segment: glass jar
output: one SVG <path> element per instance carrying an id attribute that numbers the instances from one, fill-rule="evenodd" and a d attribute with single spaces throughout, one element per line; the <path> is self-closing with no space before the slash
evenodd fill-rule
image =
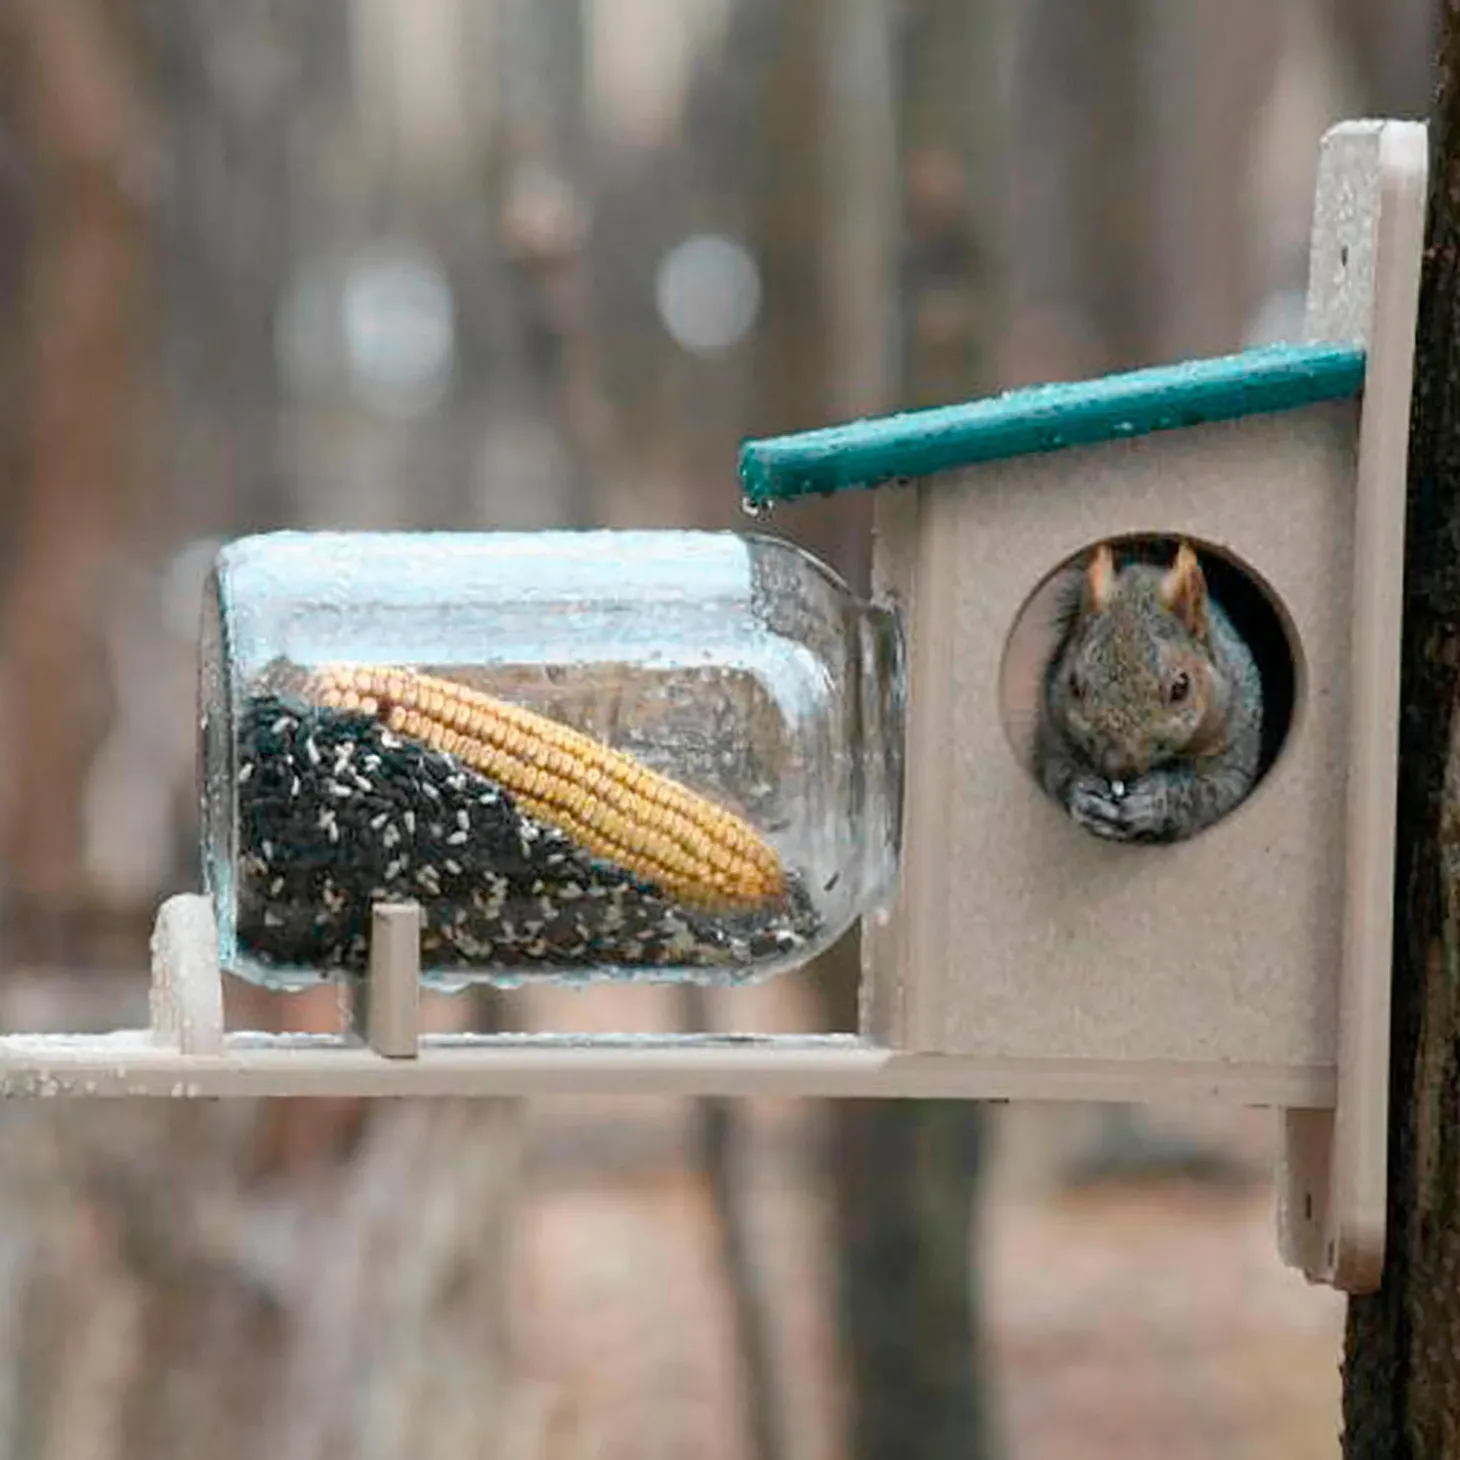
<path id="1" fill-rule="evenodd" d="M 286 989 L 358 975 L 366 968 L 371 904 L 412 899 L 421 906 L 423 980 L 431 987 L 595 979 L 753 980 L 805 964 L 884 898 L 897 870 L 903 750 L 903 649 L 896 612 L 856 600 L 828 568 L 791 543 L 755 534 L 669 530 L 466 533 L 275 533 L 235 540 L 219 552 L 206 587 L 200 663 L 203 875 L 216 912 L 222 967 L 252 981 Z"/>

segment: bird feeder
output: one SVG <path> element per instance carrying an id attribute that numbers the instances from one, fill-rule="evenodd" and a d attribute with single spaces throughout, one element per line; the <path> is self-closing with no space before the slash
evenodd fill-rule
<path id="1" fill-rule="evenodd" d="M 906 816 L 898 902 L 871 922 L 865 945 L 864 1023 L 867 1040 L 959 1070 L 966 1093 L 1001 1097 L 1160 1101 L 1195 1093 L 1284 1111 L 1283 1253 L 1312 1276 L 1358 1291 L 1377 1284 L 1384 1246 L 1387 1083 L 1406 448 L 1427 165 L 1422 125 L 1361 122 L 1337 127 L 1323 139 L 1315 201 L 1304 341 L 1092 381 L 1029 389 L 974 404 L 869 421 L 751 446 L 745 465 L 754 501 L 897 479 L 915 483 L 875 499 L 877 589 L 904 612 L 909 656 Z M 1248 600 L 1247 621 L 1264 645 L 1274 733 L 1262 779 L 1235 812 L 1193 838 L 1162 847 L 1104 846 L 1054 809 L 1020 760 L 1019 727 L 1030 697 L 1011 667 L 1039 640 L 1040 608 L 1062 567 L 1100 541 L 1154 537 L 1195 542 Z"/>
<path id="2" fill-rule="evenodd" d="M 561 1092 L 1226 1102 L 1282 1111 L 1281 1251 L 1312 1278 L 1357 1292 L 1375 1285 L 1383 1258 L 1389 994 L 1406 454 L 1426 169 L 1423 125 L 1362 121 L 1335 127 L 1321 143 L 1303 341 L 746 443 L 740 469 L 746 503 L 757 511 L 805 494 L 875 488 L 874 603 L 861 605 L 806 555 L 754 534 L 431 535 L 284 534 L 227 546 L 208 590 L 201 711 L 206 892 L 167 899 L 154 933 L 152 1028 L 97 1037 L 0 1036 L 0 1081 L 7 1092 L 118 1095 L 520 1095 Z M 1162 551 L 1190 544 L 1261 656 L 1266 734 L 1258 783 L 1234 811 L 1190 838 L 1150 847 L 1100 842 L 1051 803 L 1029 765 L 1030 709 L 1058 595 L 1097 543 Z M 419 1028 L 420 987 L 477 980 L 786 977 L 856 920 L 864 949 L 860 1029 L 826 1036 L 425 1035 Z M 339 978 L 365 990 L 362 1029 L 339 1037 L 226 1030 L 223 975 L 288 986 Z"/>

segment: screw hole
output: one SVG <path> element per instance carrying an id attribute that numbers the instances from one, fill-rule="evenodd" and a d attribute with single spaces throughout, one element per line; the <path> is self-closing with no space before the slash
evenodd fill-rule
<path id="1" fill-rule="evenodd" d="M 1313 1201 L 1311 1193 L 1305 1193 L 1304 1212 L 1305 1220 L 1311 1221 L 1313 1218 Z"/>
<path id="2" fill-rule="evenodd" d="M 1339 255 L 1340 268 L 1346 268 L 1349 260 L 1349 247 L 1345 244 L 1340 246 Z"/>

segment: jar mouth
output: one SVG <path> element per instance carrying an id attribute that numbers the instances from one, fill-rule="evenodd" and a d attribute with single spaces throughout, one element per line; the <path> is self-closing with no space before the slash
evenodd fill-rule
<path id="1" fill-rule="evenodd" d="M 906 709 L 906 652 L 903 614 L 898 606 L 890 601 L 869 601 L 862 605 L 861 629 L 862 651 L 860 743 L 863 755 L 863 824 L 867 830 L 865 887 L 869 911 L 887 900 L 895 884 L 901 858 L 904 803 Z"/>
<path id="2" fill-rule="evenodd" d="M 235 872 L 238 844 L 238 809 L 232 793 L 236 772 L 234 657 L 230 617 L 226 610 L 226 565 L 217 561 L 206 577 L 200 619 L 200 653 L 198 657 L 196 689 L 199 711 L 198 731 L 199 737 L 195 787 L 199 817 L 201 862 L 199 869 L 202 888 L 213 900 L 223 966 L 228 967 L 234 955 L 235 923 Z"/>

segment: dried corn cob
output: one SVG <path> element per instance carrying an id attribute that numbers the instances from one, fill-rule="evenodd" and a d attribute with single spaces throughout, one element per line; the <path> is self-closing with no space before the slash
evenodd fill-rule
<path id="1" fill-rule="evenodd" d="M 584 847 L 664 889 L 688 905 L 712 909 L 755 906 L 782 896 L 786 883 L 776 851 L 748 824 L 720 806 L 582 732 L 531 711 L 442 678 L 406 670 L 372 666 L 326 666 L 310 674 L 305 693 L 326 708 L 353 710 L 376 717 L 392 730 L 450 755 L 501 785 L 532 814 L 565 832 Z"/>

